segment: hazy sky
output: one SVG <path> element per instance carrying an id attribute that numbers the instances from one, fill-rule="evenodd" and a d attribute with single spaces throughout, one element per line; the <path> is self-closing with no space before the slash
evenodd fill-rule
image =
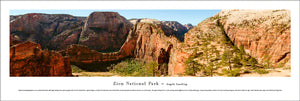
<path id="1" fill-rule="evenodd" d="M 75 16 L 82 16 L 87 17 L 91 12 L 98 11 L 110 11 L 117 12 L 121 15 L 128 19 L 135 18 L 149 18 L 156 19 L 162 21 L 177 21 L 182 24 L 185 24 L 190 23 L 194 25 L 196 25 L 202 21 L 203 20 L 216 14 L 222 10 L 10 10 L 10 15 L 18 15 L 30 13 L 37 13 L 56 14 L 69 14 Z"/>

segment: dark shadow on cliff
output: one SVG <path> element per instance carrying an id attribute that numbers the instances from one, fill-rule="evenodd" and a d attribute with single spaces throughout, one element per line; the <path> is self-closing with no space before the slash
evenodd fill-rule
<path id="1" fill-rule="evenodd" d="M 125 59 L 133 58 L 131 57 L 125 57 L 127 58 L 123 58 L 115 61 L 103 62 L 96 62 L 94 61 L 90 63 L 83 63 L 75 62 L 71 62 L 71 65 L 75 65 L 79 67 L 79 68 L 88 72 L 107 72 L 109 71 L 108 68 L 109 67 L 113 64 L 117 64 L 121 62 L 127 60 Z"/>

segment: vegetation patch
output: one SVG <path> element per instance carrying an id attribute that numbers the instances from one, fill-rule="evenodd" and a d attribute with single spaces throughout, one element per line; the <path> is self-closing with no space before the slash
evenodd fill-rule
<path id="1" fill-rule="evenodd" d="M 110 72 L 118 74 L 122 76 L 140 76 L 147 77 L 156 76 L 158 72 L 156 68 L 158 65 L 159 64 L 155 61 L 147 62 L 143 60 L 132 59 L 128 59 L 126 60 L 116 64 L 112 64 L 108 69 Z"/>
<path id="2" fill-rule="evenodd" d="M 71 65 L 72 73 L 77 73 L 84 72 L 86 71 L 81 69 L 75 65 Z"/>

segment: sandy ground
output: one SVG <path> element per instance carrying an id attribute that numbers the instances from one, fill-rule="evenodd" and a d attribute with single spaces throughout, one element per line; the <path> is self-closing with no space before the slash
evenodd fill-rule
<path id="1" fill-rule="evenodd" d="M 289 69 L 276 69 L 274 70 L 269 70 L 271 71 L 267 74 L 261 74 L 255 73 L 245 74 L 241 74 L 240 77 L 290 77 L 291 73 L 291 70 Z"/>

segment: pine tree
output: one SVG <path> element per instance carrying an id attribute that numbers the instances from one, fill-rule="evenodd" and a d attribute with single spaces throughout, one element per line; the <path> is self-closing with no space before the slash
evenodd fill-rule
<path id="1" fill-rule="evenodd" d="M 150 71 L 148 72 L 152 73 L 152 76 L 155 77 L 155 75 L 157 72 L 156 68 L 158 65 L 159 64 L 155 61 L 153 61 L 147 64 Z"/>
<path id="2" fill-rule="evenodd" d="M 270 56 L 268 55 L 264 55 L 263 59 L 264 61 L 263 65 L 264 65 L 265 68 L 272 68 L 273 69 L 272 65 L 271 67 L 272 62 L 270 60 Z"/>
<path id="3" fill-rule="evenodd" d="M 255 69 L 256 67 L 257 62 L 252 56 L 249 60 L 249 62 L 252 68 Z"/>
<path id="4" fill-rule="evenodd" d="M 185 63 L 186 67 L 185 70 L 185 74 L 195 76 L 198 71 L 200 71 L 200 68 L 198 68 L 202 65 L 200 64 L 196 61 L 194 59 L 196 58 L 194 56 L 190 56 Z"/>
<path id="5" fill-rule="evenodd" d="M 227 49 L 226 49 L 222 55 L 222 63 L 224 66 L 228 66 L 231 71 L 232 69 L 231 64 L 231 60 L 232 56 L 233 56 L 231 51 Z"/>

